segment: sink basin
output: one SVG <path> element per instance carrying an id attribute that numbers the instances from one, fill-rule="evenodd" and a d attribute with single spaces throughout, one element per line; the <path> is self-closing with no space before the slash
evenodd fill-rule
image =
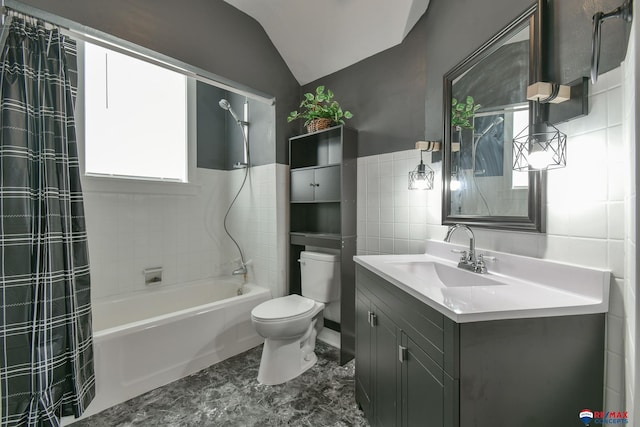
<path id="1" fill-rule="evenodd" d="M 420 277 L 424 280 L 431 281 L 437 280 L 446 287 L 461 287 L 484 286 L 499 286 L 505 284 L 494 280 L 484 275 L 471 272 L 455 267 L 449 266 L 435 262 L 427 261 L 411 261 L 409 262 L 390 262 L 389 264 L 395 268 L 401 270 L 406 273 Z"/>

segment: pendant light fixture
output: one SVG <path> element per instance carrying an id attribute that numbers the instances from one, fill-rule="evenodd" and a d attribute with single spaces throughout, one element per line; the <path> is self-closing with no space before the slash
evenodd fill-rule
<path id="1" fill-rule="evenodd" d="M 425 150 L 420 150 L 420 162 L 417 166 L 413 171 L 409 172 L 409 190 L 429 190 L 433 189 L 434 185 L 434 171 L 428 165 L 424 164 L 422 156 Z"/>
<path id="2" fill-rule="evenodd" d="M 542 119 L 538 114 L 534 123 L 524 129 L 513 139 L 514 161 L 513 169 L 517 171 L 526 171 L 530 169 L 537 170 L 547 170 L 565 167 L 567 156 L 566 150 L 567 146 L 567 136 L 550 123 Z M 537 110 L 541 110 L 540 105 L 536 102 L 538 106 Z"/>

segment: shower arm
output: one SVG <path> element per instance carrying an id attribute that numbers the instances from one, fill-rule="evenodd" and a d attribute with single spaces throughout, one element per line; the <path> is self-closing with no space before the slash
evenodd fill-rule
<path id="1" fill-rule="evenodd" d="M 590 71 L 592 85 L 597 82 L 600 58 L 601 36 L 601 26 L 604 21 L 613 18 L 621 18 L 626 22 L 632 22 L 632 0 L 625 0 L 623 4 L 617 8 L 607 13 L 599 12 L 593 15 L 592 53 L 591 58 L 591 71 Z"/>

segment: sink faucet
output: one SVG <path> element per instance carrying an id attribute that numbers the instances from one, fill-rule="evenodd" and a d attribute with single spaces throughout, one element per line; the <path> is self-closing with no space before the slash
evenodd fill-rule
<path id="1" fill-rule="evenodd" d="M 472 230 L 467 225 L 461 224 L 455 224 L 449 228 L 444 239 L 445 242 L 450 242 L 452 236 L 456 230 L 461 229 L 465 230 L 465 231 L 469 237 L 469 251 L 462 251 L 462 256 L 457 267 L 480 273 L 485 273 L 486 269 L 482 261 L 478 262 L 475 252 L 475 238 Z"/>

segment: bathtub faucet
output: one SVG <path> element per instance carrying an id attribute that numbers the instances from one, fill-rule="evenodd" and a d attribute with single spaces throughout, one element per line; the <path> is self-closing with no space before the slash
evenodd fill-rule
<path id="1" fill-rule="evenodd" d="M 246 281 L 248 271 L 247 268 L 248 265 L 251 264 L 252 260 L 247 260 L 245 263 L 244 260 L 240 260 L 240 267 L 232 271 L 232 275 L 234 276 L 238 275 L 242 275 Z"/>
<path id="2" fill-rule="evenodd" d="M 238 269 L 233 270 L 232 275 L 245 275 L 247 274 L 247 270 L 246 265 L 242 264 L 241 267 L 237 268 Z"/>

